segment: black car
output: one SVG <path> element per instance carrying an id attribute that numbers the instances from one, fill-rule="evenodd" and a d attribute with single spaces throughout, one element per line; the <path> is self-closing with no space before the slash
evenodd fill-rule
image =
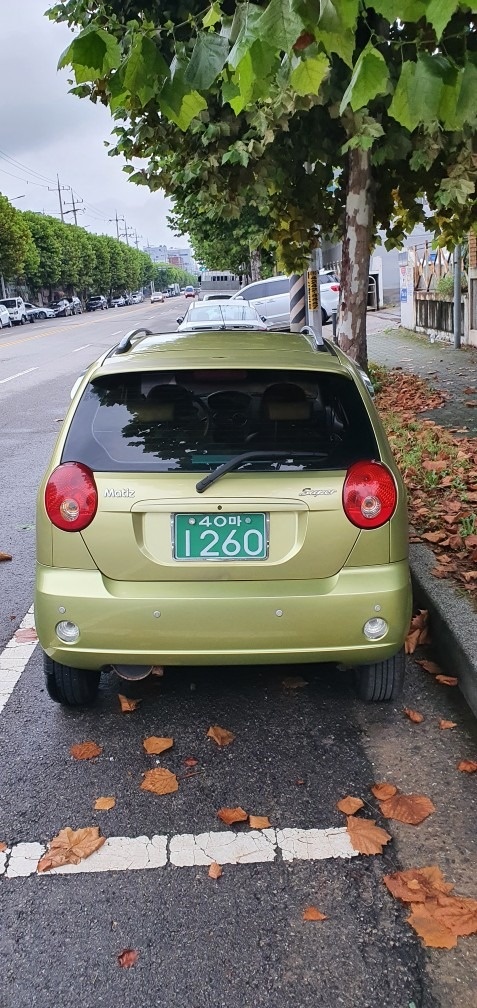
<path id="1" fill-rule="evenodd" d="M 86 310 L 88 311 L 103 310 L 108 308 L 108 302 L 105 296 L 101 295 L 94 295 L 89 297 L 86 303 Z"/>
<path id="2" fill-rule="evenodd" d="M 60 316 L 65 317 L 69 316 L 73 313 L 73 309 L 70 301 L 65 298 L 63 298 L 56 301 L 51 302 L 49 306 L 55 313 L 56 317 Z"/>

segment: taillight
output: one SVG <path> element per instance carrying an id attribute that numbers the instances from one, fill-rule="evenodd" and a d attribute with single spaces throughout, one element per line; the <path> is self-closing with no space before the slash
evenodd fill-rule
<path id="1" fill-rule="evenodd" d="M 87 466 L 76 462 L 67 462 L 56 468 L 48 479 L 45 490 L 45 507 L 49 519 L 57 528 L 67 531 L 78 531 L 87 527 L 92 521 L 96 513 L 98 501 L 98 495 L 93 473 Z"/>
<path id="2" fill-rule="evenodd" d="M 395 510 L 397 501 L 397 491 L 395 481 L 389 470 L 380 463 L 369 461 L 361 461 L 351 466 L 347 473 L 343 488 L 343 505 L 346 516 L 357 528 L 368 529 L 377 528 L 385 524 L 392 516 Z"/>
<path id="3" fill-rule="evenodd" d="M 340 285 L 336 284 L 332 284 L 330 288 L 332 291 L 336 291 L 339 292 L 340 290 Z"/>

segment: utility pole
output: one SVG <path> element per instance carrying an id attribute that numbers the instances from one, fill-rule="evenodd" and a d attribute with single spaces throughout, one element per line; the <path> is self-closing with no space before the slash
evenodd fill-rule
<path id="1" fill-rule="evenodd" d="M 84 209 L 78 208 L 75 202 L 74 193 L 70 186 L 71 197 L 71 201 L 65 201 L 66 205 L 71 205 L 73 210 L 64 211 L 64 213 L 73 213 L 75 226 L 78 226 L 77 215 L 78 212 L 84 212 Z M 78 199 L 78 202 L 83 203 L 83 199 Z"/>
<path id="2" fill-rule="evenodd" d="M 119 238 L 124 237 L 127 245 L 129 246 L 129 236 L 133 234 L 134 233 L 131 228 L 130 230 L 127 226 L 127 223 L 124 217 L 119 219 L 124 221 L 124 232 L 119 233 Z"/>
<path id="3" fill-rule="evenodd" d="M 64 222 L 64 214 L 62 198 L 61 193 L 62 190 L 66 190 L 69 188 L 60 184 L 59 176 L 57 174 L 57 185 L 55 188 L 58 193 L 61 221 Z M 49 191 L 55 191 L 51 187 L 47 187 Z"/>
<path id="4" fill-rule="evenodd" d="M 118 242 L 120 240 L 119 225 L 119 219 L 117 213 L 117 209 L 115 212 L 115 218 L 111 219 L 109 219 L 109 222 L 115 222 L 116 226 L 116 230 L 117 238 Z M 124 220 L 124 217 L 120 219 Z"/>
<path id="5" fill-rule="evenodd" d="M 454 296 L 454 349 L 461 349 L 461 275 L 462 253 L 462 248 L 461 244 L 457 244 L 454 249 L 453 264 Z"/>

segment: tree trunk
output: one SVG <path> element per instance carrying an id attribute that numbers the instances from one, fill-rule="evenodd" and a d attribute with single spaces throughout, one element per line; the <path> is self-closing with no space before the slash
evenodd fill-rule
<path id="1" fill-rule="evenodd" d="M 257 281 L 261 278 L 261 254 L 259 250 L 254 250 L 250 249 L 250 269 L 252 282 Z"/>
<path id="2" fill-rule="evenodd" d="M 358 148 L 349 150 L 349 173 L 346 203 L 345 235 L 342 248 L 341 285 L 341 304 L 338 331 L 339 347 L 362 367 L 367 369 L 366 319 L 369 277 L 370 248 L 373 219 L 371 185 L 370 159 L 369 152 Z"/>

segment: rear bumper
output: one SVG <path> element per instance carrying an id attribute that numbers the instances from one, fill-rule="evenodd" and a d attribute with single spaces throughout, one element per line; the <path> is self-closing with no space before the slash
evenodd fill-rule
<path id="1" fill-rule="evenodd" d="M 73 667 L 96 669 L 113 663 L 132 664 L 207 665 L 303 662 L 339 662 L 350 665 L 382 660 L 395 654 L 404 642 L 411 616 L 411 588 L 407 560 L 385 566 L 345 569 L 333 578 L 312 581 L 240 582 L 120 582 L 107 580 L 97 572 L 38 567 L 35 596 L 35 623 L 41 646 L 53 660 Z M 378 613 L 390 626 L 384 640 L 368 642 L 363 633 L 363 624 Z M 80 626 L 80 640 L 74 645 L 63 645 L 56 636 L 55 627 L 59 620 L 69 620 Z"/>

